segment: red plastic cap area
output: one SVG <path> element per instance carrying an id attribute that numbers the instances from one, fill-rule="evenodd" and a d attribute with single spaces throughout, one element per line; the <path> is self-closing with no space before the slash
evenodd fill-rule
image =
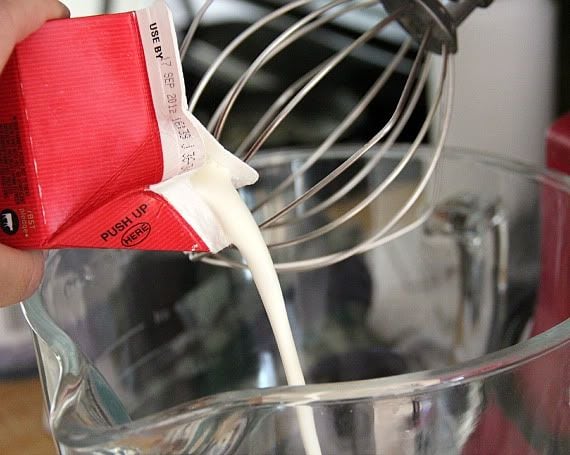
<path id="1" fill-rule="evenodd" d="M 145 189 L 149 185 L 160 181 L 163 173 L 162 147 L 135 12 L 52 21 L 18 45 L 0 78 L 0 227 L 0 243 L 26 248 L 87 247 L 187 250 L 208 250 L 195 233 L 165 201 Z M 109 236 L 105 232 L 115 233 L 117 226 L 144 205 L 148 207 L 143 218 L 123 226 L 126 230 L 141 222 L 148 223 L 132 230 L 130 240 L 119 235 Z"/>

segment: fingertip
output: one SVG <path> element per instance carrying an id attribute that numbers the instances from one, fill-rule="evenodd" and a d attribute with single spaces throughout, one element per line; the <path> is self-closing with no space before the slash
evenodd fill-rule
<path id="1" fill-rule="evenodd" d="M 29 279 L 26 287 L 23 293 L 21 300 L 24 300 L 30 297 L 35 293 L 39 286 L 43 278 L 45 259 L 43 251 L 26 251 L 25 254 L 28 255 L 28 259 L 30 262 L 29 275 Z"/>
<path id="2" fill-rule="evenodd" d="M 45 7 L 45 20 L 62 19 L 70 17 L 70 10 L 65 4 L 58 0 L 51 0 L 48 4 L 44 3 Z"/>
<path id="3" fill-rule="evenodd" d="M 33 295 L 41 282 L 44 270 L 44 259 L 41 251 L 23 251 L 0 244 L 0 307 L 17 303 L 28 298 Z"/>
<path id="4" fill-rule="evenodd" d="M 60 18 L 69 18 L 71 14 L 69 9 L 66 5 L 61 2 L 58 1 L 59 6 L 60 10 L 59 15 Z"/>

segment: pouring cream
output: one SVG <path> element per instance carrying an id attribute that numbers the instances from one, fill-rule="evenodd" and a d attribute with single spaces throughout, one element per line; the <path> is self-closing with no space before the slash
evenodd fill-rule
<path id="1" fill-rule="evenodd" d="M 228 169 L 211 160 L 192 174 L 190 178 L 193 187 L 210 208 L 218 220 L 230 242 L 236 246 L 246 261 L 258 290 L 274 334 L 282 361 L 288 384 L 293 386 L 306 384 L 287 316 L 285 304 L 277 274 L 267 247 L 259 229 L 251 213 L 232 184 Z M 299 407 L 297 413 L 303 445 L 308 455 L 320 455 L 321 451 L 312 410 L 308 407 Z"/>

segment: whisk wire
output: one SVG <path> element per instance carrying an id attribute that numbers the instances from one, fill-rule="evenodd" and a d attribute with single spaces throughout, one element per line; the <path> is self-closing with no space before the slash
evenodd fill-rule
<path id="1" fill-rule="evenodd" d="M 424 125 L 411 148 L 386 179 L 354 207 L 346 212 L 342 215 L 336 217 L 330 222 L 304 235 L 291 239 L 277 243 L 269 244 L 271 248 L 281 248 L 299 244 L 317 238 L 330 232 L 348 221 L 358 214 L 372 203 L 390 184 L 399 175 L 401 171 L 414 154 L 421 141 L 425 135 L 433 117 L 433 114 L 425 119 Z M 381 152 L 385 151 L 391 146 L 411 115 L 422 92 L 429 73 L 429 64 L 426 62 L 424 69 L 415 90 L 411 101 L 398 123 L 392 134 L 388 145 L 382 147 Z M 355 186 L 356 182 L 351 185 L 352 180 L 357 181 L 371 171 L 374 166 L 368 166 L 367 170 L 363 173 L 358 174 L 345 186 Z M 379 153 L 371 159 L 378 161 L 383 155 L 383 153 Z"/>
<path id="2" fill-rule="evenodd" d="M 277 18 L 282 16 L 294 9 L 310 3 L 314 0 L 296 0 L 296 1 L 288 3 L 268 14 L 251 25 L 242 32 L 230 43 L 224 49 L 210 66 L 197 85 L 189 102 L 189 111 L 193 112 L 198 102 L 210 81 L 219 68 L 231 53 L 247 39 L 266 25 Z M 200 23 L 201 17 L 196 16 L 192 25 Z M 185 52 L 180 55 L 184 60 L 188 47 Z"/>
<path id="3" fill-rule="evenodd" d="M 348 1 L 349 0 L 334 0 L 305 16 L 283 32 L 274 40 L 259 54 L 240 78 L 236 82 L 216 110 L 209 123 L 208 127 L 214 136 L 218 137 L 233 106 L 237 98 L 251 77 L 265 64 L 270 60 L 278 55 L 280 51 L 284 50 L 289 42 L 288 38 L 294 36 L 295 32 L 304 26 L 328 11 Z"/>
<path id="4" fill-rule="evenodd" d="M 451 118 L 454 81 L 453 58 L 448 55 L 445 44 L 442 51 L 443 61 L 443 74 L 437 96 L 437 103 L 442 100 L 444 83 L 447 79 L 448 87 L 446 98 L 446 105 L 444 111 L 444 116 L 440 134 L 435 149 L 433 157 L 428 166 L 422 179 L 411 196 L 402 206 L 395 216 L 373 237 L 378 240 L 387 232 L 400 221 L 416 202 L 423 193 L 431 178 L 435 170 L 441 156 L 447 135 Z M 376 247 L 374 239 L 370 244 L 372 248 Z"/>
<path id="5" fill-rule="evenodd" d="M 351 247 L 339 247 L 334 251 L 306 259 L 276 262 L 277 271 L 302 271 L 328 266 L 386 243 L 417 228 L 431 215 L 431 204 L 418 204 L 428 185 L 439 161 L 449 126 L 453 88 L 453 63 L 446 43 L 441 46 L 442 71 L 435 95 L 431 100 L 426 116 L 412 142 L 385 176 L 356 201 L 348 198 L 370 176 L 388 154 L 415 112 L 429 76 L 431 52 L 441 52 L 433 47 L 439 38 L 438 31 L 426 24 L 423 33 L 413 33 L 421 38 L 402 90 L 388 120 L 361 146 L 320 180 L 301 189 L 300 183 L 311 182 L 309 171 L 344 135 L 378 96 L 396 70 L 400 68 L 411 47 L 411 40 L 404 42 L 364 95 L 360 97 L 331 132 L 327 133 L 313 152 L 304 156 L 303 160 L 255 205 L 254 212 L 276 206 L 260 224 L 265 233 L 278 236 L 267 245 L 273 250 L 302 245 L 331 233 L 353 219 L 385 193 L 416 155 L 438 113 L 442 116 L 433 154 L 424 161 L 423 169 L 406 200 L 382 225 L 371 230 L 364 239 L 353 242 Z M 238 47 L 268 25 L 280 31 L 237 78 L 214 111 L 207 126 L 218 139 L 229 124 L 230 115 L 248 83 L 262 68 L 293 44 L 322 28 L 328 29 L 346 14 L 377 5 L 378 0 L 297 0 L 281 6 L 256 20 L 223 49 L 200 80 L 189 102 L 189 109 L 194 110 L 216 72 Z M 285 88 L 263 113 L 238 146 L 236 154 L 246 161 L 251 159 L 266 146 L 267 141 L 307 96 L 347 58 L 369 48 L 367 43 L 391 24 L 415 13 L 412 2 L 404 1 L 402 7 L 391 3 L 391 14 L 381 18 L 371 27 L 345 44 Z M 206 0 L 199 9 L 181 45 L 182 59 L 188 52 L 199 25 L 214 0 Z M 345 182 L 320 201 L 316 196 L 364 158 L 364 165 L 347 177 Z M 219 255 L 197 256 L 208 263 L 230 267 L 245 267 L 244 263 Z M 291 185 L 296 196 L 281 206 Z M 413 221 L 401 222 L 414 209 Z M 351 208 L 345 209 L 344 199 L 352 203 Z M 304 254 L 312 249 L 303 247 Z"/>
<path id="6" fill-rule="evenodd" d="M 416 220 L 393 232 L 388 233 L 409 211 L 423 193 L 435 170 L 442 153 L 450 122 L 454 83 L 453 58 L 447 55 L 445 46 L 442 51 L 444 71 L 437 97 L 441 101 L 444 83 L 447 82 L 447 93 L 442 126 L 438 141 L 435 147 L 434 154 L 422 179 L 414 192 L 402 207 L 382 229 L 367 240 L 360 243 L 354 247 L 338 252 L 316 258 L 277 264 L 276 269 L 281 272 L 294 271 L 306 271 L 335 264 L 355 255 L 360 254 L 380 246 L 416 229 L 424 223 L 431 214 L 432 209 L 429 205 Z"/>
<path id="7" fill-rule="evenodd" d="M 304 85 L 316 74 L 329 63 L 332 57 L 325 61 L 305 74 L 286 89 L 279 96 L 263 115 L 250 131 L 242 142 L 237 148 L 235 152 L 237 156 L 242 157 L 246 154 L 248 149 L 252 146 L 256 139 L 272 121 L 288 102 L 300 89 Z"/>
<path id="8" fill-rule="evenodd" d="M 182 60 L 186 57 L 188 50 L 196 32 L 205 14 L 209 8 L 212 4 L 214 0 L 205 0 L 201 7 L 197 12 L 179 48 L 180 55 Z"/>
<path id="9" fill-rule="evenodd" d="M 378 151 L 366 162 L 365 166 L 342 187 L 326 199 L 313 207 L 296 215 L 291 219 L 273 224 L 269 227 L 274 227 L 298 223 L 321 212 L 330 207 L 345 196 L 369 175 L 394 144 L 411 116 L 417 104 L 425 86 L 429 73 L 430 56 L 428 56 L 424 64 L 423 69 L 409 104 L 394 129 Z M 393 182 L 413 156 L 419 145 L 425 136 L 434 115 L 430 112 L 409 150 L 394 169 L 368 197 L 364 199 L 365 203 L 361 204 L 335 220 L 335 228 L 339 226 L 341 218 L 345 222 L 359 213 L 365 208 L 387 188 L 389 184 Z M 325 230 L 318 230 L 323 234 L 333 229 Z M 432 108 L 438 106 L 434 104 Z"/>
<path id="10" fill-rule="evenodd" d="M 364 111 L 384 86 L 409 49 L 411 44 L 411 39 L 407 39 L 401 46 L 399 50 L 393 59 L 368 91 L 354 108 L 320 145 L 308 158 L 301 166 L 288 176 L 273 190 L 256 205 L 252 210 L 254 212 L 258 210 L 267 203 L 290 186 L 296 180 L 313 166 L 337 141 Z"/>
<path id="11" fill-rule="evenodd" d="M 244 156 L 244 161 L 249 161 L 263 145 L 267 139 L 285 118 L 326 75 L 330 73 L 333 69 L 355 49 L 371 39 L 397 17 L 397 12 L 393 16 L 389 16 L 380 21 L 351 44 L 339 52 L 324 65 L 302 88 L 289 102 L 264 131 L 259 136 L 250 149 Z"/>
<path id="12" fill-rule="evenodd" d="M 425 54 L 425 45 L 430 33 L 426 33 L 413 64 L 405 85 L 396 107 L 391 117 L 379 132 L 361 148 L 330 173 L 303 194 L 295 199 L 266 220 L 259 224 L 262 229 L 269 226 L 276 220 L 319 192 L 343 173 L 351 166 L 361 158 L 375 145 L 385 137 L 394 126 L 404 110 L 419 70 L 421 62 Z"/>

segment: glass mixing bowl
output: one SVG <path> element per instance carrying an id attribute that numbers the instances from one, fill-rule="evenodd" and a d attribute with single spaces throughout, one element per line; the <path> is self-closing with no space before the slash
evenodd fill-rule
<path id="1" fill-rule="evenodd" d="M 323 454 L 570 454 L 570 185 L 566 177 L 486 154 L 447 149 L 430 187 L 396 228 L 404 230 L 395 239 L 367 253 L 322 269 L 279 274 L 293 331 L 308 383 L 306 387 L 287 387 L 272 333 L 248 271 L 192 262 L 182 253 L 99 250 L 63 250 L 50 253 L 40 294 L 22 305 L 33 332 L 52 428 L 62 454 L 302 454 L 296 409 L 312 408 Z M 276 262 L 309 257 L 348 247 L 388 221 L 413 189 L 431 152 L 425 147 L 382 197 L 342 229 L 301 246 L 274 250 Z M 252 205 L 302 162 L 305 152 L 278 151 L 261 156 L 255 164 L 263 179 L 243 193 Z M 367 192 L 391 170 L 404 150 L 395 148 L 361 186 L 317 219 L 269 231 L 270 242 L 302 233 L 347 207 L 361 192 Z M 298 192 L 326 174 L 353 147 L 339 148 L 294 184 L 290 192 Z M 275 204 L 280 206 L 293 195 L 285 194 Z M 270 205 L 260 218 L 275 209 Z"/>

